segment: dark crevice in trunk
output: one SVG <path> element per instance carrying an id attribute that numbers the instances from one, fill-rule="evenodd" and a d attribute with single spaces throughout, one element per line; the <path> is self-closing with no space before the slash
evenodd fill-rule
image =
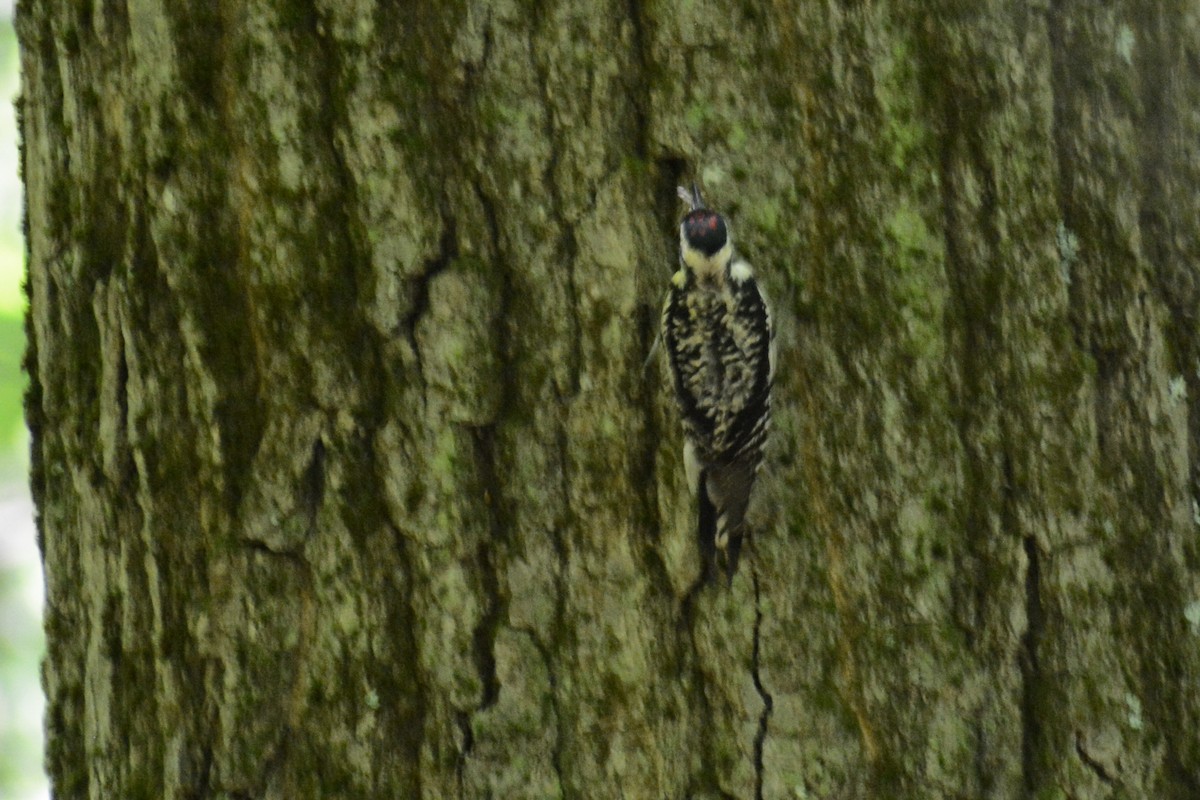
<path id="1" fill-rule="evenodd" d="M 388 603 L 392 613 L 388 619 L 393 645 L 392 652 L 406 656 L 389 675 L 395 679 L 393 687 L 398 696 L 392 698 L 393 707 L 412 711 L 406 717 L 397 712 L 393 730 L 398 735 L 396 742 L 402 752 L 397 756 L 411 765 L 410 796 L 421 797 L 421 771 L 418 767 L 428 719 L 431 690 L 423 681 L 416 621 L 415 600 L 415 583 L 416 571 L 407 541 L 401 531 L 393 527 L 391 531 L 402 569 L 388 588 L 398 596 L 398 602 Z M 372 489 L 382 490 L 383 480 L 376 474 Z M 372 453 L 372 460 L 378 463 Z"/>
<path id="2" fill-rule="evenodd" d="M 451 262 L 458 254 L 456 230 L 456 219 L 450 215 L 445 221 L 437 255 L 433 258 L 426 261 L 420 274 L 411 280 L 411 308 L 404 320 L 404 329 L 416 349 L 415 332 L 416 324 L 428 310 L 430 285 L 434 278 L 448 268 Z"/>
<path id="3" fill-rule="evenodd" d="M 501 234 L 495 205 L 486 193 L 478 179 L 472 183 L 473 190 L 483 210 L 490 238 L 491 254 L 496 263 L 503 265 L 507 263 L 502 257 Z"/>
<path id="4" fill-rule="evenodd" d="M 416 337 L 417 324 L 429 309 L 429 300 L 430 286 L 434 278 L 446 270 L 458 255 L 457 228 L 455 216 L 443 214 L 444 224 L 437 255 L 425 262 L 420 273 L 410 280 L 410 308 L 402 322 L 402 329 L 412 349 L 417 362 L 418 372 L 424 380 L 423 364 L 419 344 Z"/>
<path id="5" fill-rule="evenodd" d="M 128 346 L 122 326 L 122 320 L 118 314 L 118 319 L 111 322 L 116 326 L 115 335 L 120 336 L 119 359 L 118 363 L 116 394 L 118 421 L 118 429 L 115 437 L 120 453 L 119 471 L 121 484 L 126 491 L 135 491 L 138 483 L 136 464 L 130 444 L 128 425 L 129 415 L 129 373 Z"/>
<path id="6" fill-rule="evenodd" d="M 680 615 L 677 630 L 692 632 L 694 628 L 695 605 L 701 593 L 710 584 L 710 573 L 708 565 L 702 565 L 699 575 L 687 589 L 680 603 Z M 695 505 L 696 499 L 689 494 L 687 501 L 690 505 Z M 694 525 L 689 532 L 689 538 L 696 539 Z M 694 634 L 692 644 L 694 645 Z"/>
<path id="7" fill-rule="evenodd" d="M 1076 731 L 1075 736 L 1075 749 L 1076 753 L 1082 762 L 1105 783 L 1111 785 L 1114 783 L 1114 777 L 1108 773 L 1107 769 L 1090 755 L 1085 748 L 1080 734 Z"/>
<path id="8" fill-rule="evenodd" d="M 658 455 L 664 436 L 657 410 L 660 388 L 658 371 L 651 368 L 648 360 L 646 366 L 634 375 L 633 380 L 640 381 L 634 388 L 640 396 L 639 408 L 642 426 L 640 433 L 640 457 L 631 460 L 630 487 L 645 487 L 635 497 L 641 504 L 646 536 L 643 541 L 644 564 L 652 585 L 656 587 L 672 603 L 678 598 L 673 595 L 674 587 L 667 564 L 661 549 L 663 537 L 663 521 L 659 511 L 660 502 L 658 472 Z M 638 309 L 638 341 L 652 349 L 651 343 L 657 344 L 657 321 L 648 306 L 642 305 Z M 689 595 L 698 587 L 693 586 Z"/>
<path id="9" fill-rule="evenodd" d="M 219 431 L 223 471 L 221 478 L 228 500 L 226 508 L 239 509 L 245 486 L 250 484 L 249 476 L 266 424 L 266 408 L 259 384 L 257 348 L 249 323 L 253 315 L 238 278 L 223 274 L 229 265 L 237 263 L 237 257 L 216 241 L 227 240 L 224 234 L 215 232 L 210 241 L 211 252 L 198 258 L 197 263 L 207 264 L 206 275 L 196 276 L 186 297 L 179 297 L 176 304 L 182 320 L 192 316 L 185 309 L 195 312 L 197 328 L 210 334 L 202 345 L 202 357 L 206 368 L 212 373 L 214 384 L 223 389 L 212 410 Z M 219 230 L 224 226 L 216 222 L 211 228 Z"/>
<path id="10" fill-rule="evenodd" d="M 152 220 L 152 227 L 188 238 L 190 260 L 182 264 L 157 258 L 153 262 L 169 289 L 162 297 L 170 297 L 181 330 L 191 323 L 201 333 L 200 357 L 219 391 L 211 411 L 218 429 L 222 474 L 217 476 L 226 500 L 224 504 L 236 518 L 267 423 L 267 412 L 259 368 L 260 343 L 253 328 L 255 313 L 251 295 L 246 291 L 248 233 L 230 202 L 229 187 L 237 184 L 236 163 L 250 160 L 235 131 L 241 130 L 241 121 L 235 117 L 237 82 L 230 74 L 234 68 L 230 47 L 233 36 L 225 16 L 228 8 L 205 6 L 205 11 L 191 11 L 175 21 L 179 28 L 174 38 L 190 51 L 179 62 L 192 87 L 211 96 L 210 113 L 187 120 L 196 126 L 193 136 L 181 137 L 177 162 L 181 180 L 191 179 L 188 202 L 194 205 L 193 225 L 186 231 L 164 215 Z M 203 55 L 189 46 L 197 40 L 190 25 L 202 20 L 209 35 Z M 213 159 L 212 152 L 228 152 L 229 158 Z M 151 215 L 162 214 L 156 203 L 150 203 Z"/>
<path id="11" fill-rule="evenodd" d="M 577 396 L 580 392 L 580 377 L 583 363 L 582 344 L 582 333 L 579 315 L 579 292 L 577 281 L 578 244 L 573 226 L 564 219 L 559 221 L 564 232 L 561 249 L 566 270 L 566 302 L 571 324 L 571 344 L 570 348 L 568 398 Z M 561 201 L 557 196 L 557 192 L 551 183 L 552 193 L 555 197 L 552 207 L 562 209 Z"/>
<path id="12" fill-rule="evenodd" d="M 198 774 L 195 779 L 194 786 L 189 789 L 185 789 L 184 797 L 188 800 L 209 800 L 213 794 L 212 780 L 213 754 L 213 747 L 211 743 L 206 743 L 201 753 Z"/>
<path id="13" fill-rule="evenodd" d="M 497 676 L 495 654 L 495 641 L 501 614 L 502 605 L 498 593 L 498 583 L 489 547 L 485 545 L 480 549 L 479 556 L 485 595 L 485 611 L 473 634 L 473 641 L 476 665 L 482 684 L 482 692 L 478 710 L 483 711 L 494 705 L 499 696 L 500 686 Z"/>
<path id="14" fill-rule="evenodd" d="M 308 565 L 303 555 L 297 549 L 289 547 L 279 549 L 259 539 L 243 538 L 242 543 L 246 550 L 275 558 L 280 558 L 307 570 Z"/>
<path id="15" fill-rule="evenodd" d="M 755 603 L 755 619 L 753 633 L 752 666 L 753 683 L 763 703 L 753 747 L 755 775 L 755 800 L 763 800 L 764 769 L 763 755 L 769 720 L 773 710 L 773 697 L 765 688 L 762 680 L 761 661 L 761 631 L 763 618 L 758 569 L 752 561 L 751 570 Z"/>
<path id="16" fill-rule="evenodd" d="M 478 545 L 477 563 L 481 584 L 484 611 L 473 633 L 474 654 L 482 685 L 482 693 L 478 710 L 485 710 L 496 703 L 500 689 L 496 671 L 495 652 L 495 641 L 504 608 L 492 546 L 506 541 L 506 531 L 503 519 L 503 497 L 495 466 L 494 429 L 491 425 L 472 429 L 474 453 L 482 497 L 488 516 L 488 537 Z"/>
<path id="17" fill-rule="evenodd" d="M 954 618 L 970 650 L 974 651 L 983 637 L 987 600 L 985 583 L 968 577 L 979 574 L 988 560 L 986 510 L 988 502 L 986 466 L 972 444 L 978 424 L 976 398 L 985 379 L 979 354 L 984 350 L 985 333 L 981 328 L 979 317 L 970 306 L 973 278 L 966 254 L 970 250 L 961 233 L 964 223 L 960 197 L 958 162 L 962 157 L 964 127 L 941 63 L 935 57 L 944 45 L 938 37 L 924 43 L 931 58 L 919 68 L 927 105 L 946 121 L 938 132 L 937 158 L 942 218 L 941 234 L 945 253 L 945 268 L 950 292 L 947 312 L 961 338 L 954 360 L 958 376 L 951 375 L 950 384 L 956 410 L 954 424 L 964 463 L 963 511 L 961 516 L 965 545 L 958 573 L 965 577 L 951 588 L 956 601 Z"/>
<path id="18" fill-rule="evenodd" d="M 629 73 L 632 85 L 629 94 L 632 98 L 632 108 L 634 119 L 634 155 L 640 159 L 645 159 L 649 151 L 651 95 L 650 90 L 652 83 L 650 79 L 651 69 L 650 56 L 648 49 L 645 13 L 642 3 L 637 0 L 627 0 L 626 12 L 632 28 L 632 49 Z"/>
<path id="19" fill-rule="evenodd" d="M 506 601 L 502 594 L 498 557 L 503 555 L 503 547 L 509 543 L 512 515 L 507 503 L 503 475 L 507 472 L 498 462 L 496 447 L 496 421 L 491 424 L 471 428 L 477 476 L 488 519 L 488 538 L 480 543 L 477 555 L 483 598 L 484 611 L 473 635 L 476 663 L 482 683 L 482 693 L 477 711 L 486 710 L 496 703 L 501 687 L 496 673 L 495 645 L 498 629 L 507 612 Z M 501 388 L 498 411 L 501 416 L 512 407 L 516 396 L 516 375 L 510 337 L 504 336 L 498 348 Z M 493 263 L 503 266 L 507 263 L 501 254 L 501 237 L 495 209 L 476 180 L 472 188 L 484 212 L 489 233 Z M 502 268 L 495 309 L 497 325 L 506 324 L 512 303 L 512 289 L 508 271 Z M 491 44 L 489 37 L 485 42 L 484 62 Z"/>
<path id="20" fill-rule="evenodd" d="M 313 443 L 309 464 L 305 470 L 302 482 L 301 504 L 308 522 L 308 536 L 312 536 L 317 531 L 317 516 L 324 501 L 326 482 L 326 473 L 325 469 L 326 449 L 323 439 L 319 437 Z"/>
<path id="21" fill-rule="evenodd" d="M 462 62 L 463 76 L 463 95 L 464 103 L 472 103 L 479 86 L 479 79 L 481 74 L 488 70 L 494 43 L 493 12 L 489 6 L 482 33 L 482 51 L 477 61 L 466 61 Z"/>
<path id="22" fill-rule="evenodd" d="M 489 257 L 498 274 L 499 285 L 496 290 L 496 299 L 494 323 L 498 330 L 503 331 L 512 324 L 512 315 L 514 292 L 510 263 L 504 251 L 502 237 L 495 204 L 487 195 L 478 179 L 471 182 L 471 187 L 483 211 L 488 232 L 490 247 Z M 516 406 L 518 397 L 517 372 L 515 365 L 514 343 L 518 338 L 514 331 L 507 329 L 508 335 L 501 335 L 496 351 L 500 361 L 500 377 L 501 389 L 497 416 L 503 416 Z M 493 475 L 497 476 L 494 452 L 493 454 Z M 498 491 L 501 487 L 498 476 L 495 485 Z M 492 436 L 494 442 L 495 429 L 493 425 Z M 499 498 L 497 493 L 492 497 Z"/>

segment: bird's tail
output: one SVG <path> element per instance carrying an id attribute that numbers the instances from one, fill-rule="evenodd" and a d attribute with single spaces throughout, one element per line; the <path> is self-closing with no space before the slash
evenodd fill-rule
<path id="1" fill-rule="evenodd" d="M 716 545 L 717 527 L 717 511 L 709 496 L 706 473 L 701 473 L 698 490 L 699 512 L 698 539 L 705 580 L 711 580 L 713 576 L 713 567 L 717 559 Z"/>
<path id="2" fill-rule="evenodd" d="M 700 548 L 708 563 L 720 567 L 725 574 L 727 583 L 731 583 L 737 567 L 741 549 L 747 530 L 745 519 L 757 465 L 756 459 L 742 459 L 731 462 L 708 465 L 699 483 L 700 517 Z"/>

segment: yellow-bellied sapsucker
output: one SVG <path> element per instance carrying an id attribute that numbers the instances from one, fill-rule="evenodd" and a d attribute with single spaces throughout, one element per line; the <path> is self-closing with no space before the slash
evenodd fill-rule
<path id="1" fill-rule="evenodd" d="M 731 583 L 745 533 L 745 516 L 756 473 L 762 462 L 770 415 L 770 394 L 774 370 L 773 335 L 769 310 L 748 263 L 735 254 L 724 217 L 706 207 L 695 185 L 690 193 L 680 186 L 678 195 L 691 206 L 680 227 L 681 267 L 673 276 L 662 314 L 662 332 L 684 430 L 684 458 L 689 486 L 699 503 L 699 540 L 706 576 L 719 563 Z"/>

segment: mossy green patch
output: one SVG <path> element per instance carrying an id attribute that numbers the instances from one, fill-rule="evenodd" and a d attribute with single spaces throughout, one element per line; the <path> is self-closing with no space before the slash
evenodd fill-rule
<path id="1" fill-rule="evenodd" d="M 929 132 L 924 124 L 916 106 L 919 90 L 916 71 L 909 43 L 905 38 L 895 38 L 887 54 L 875 62 L 875 92 L 883 117 L 880 133 L 886 156 L 895 170 L 906 170 L 911 167 L 915 152 L 922 148 L 929 139 Z"/>
<path id="2" fill-rule="evenodd" d="M 749 137 L 744 127 L 739 123 L 735 121 L 732 126 L 727 137 L 727 142 L 730 148 L 737 151 L 741 151 L 745 149 Z"/>
<path id="3" fill-rule="evenodd" d="M 942 273 L 943 250 L 941 241 L 932 234 L 917 208 L 902 198 L 884 222 L 891 244 L 891 257 L 894 285 L 893 290 L 896 307 L 900 312 L 907 332 L 906 345 L 910 355 L 917 358 L 937 358 L 942 348 L 942 316 L 946 298 L 946 288 Z"/>
<path id="4" fill-rule="evenodd" d="M 769 197 L 763 196 L 751 205 L 746 211 L 746 215 L 752 225 L 769 234 L 778 231 L 782 212 L 778 204 Z"/>
<path id="5" fill-rule="evenodd" d="M 696 101 L 689 105 L 685 111 L 684 118 L 689 129 L 695 134 L 699 134 L 707 120 L 713 115 L 713 107 L 705 101 Z"/>

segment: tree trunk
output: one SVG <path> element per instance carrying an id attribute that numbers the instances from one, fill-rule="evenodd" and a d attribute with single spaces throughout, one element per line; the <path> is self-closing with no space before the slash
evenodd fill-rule
<path id="1" fill-rule="evenodd" d="M 1200 13 L 1194 3 L 997 2 L 718 3 L 462 2 L 33 2 L 19 7 L 29 259 L 32 476 L 47 576 L 48 769 L 59 798 L 1143 798 L 1200 797 L 1200 281 Z M 675 254 L 678 182 L 696 177 L 731 220 L 735 239 L 774 299 L 780 353 L 772 439 L 751 512 L 754 537 L 731 587 L 701 584 L 693 502 L 685 489 L 677 421 L 658 361 L 643 370 Z"/>

